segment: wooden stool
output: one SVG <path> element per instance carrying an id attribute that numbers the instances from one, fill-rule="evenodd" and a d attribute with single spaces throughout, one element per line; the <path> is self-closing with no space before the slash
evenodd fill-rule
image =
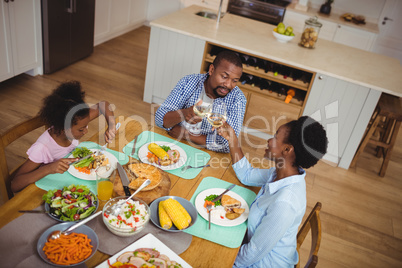
<path id="1" fill-rule="evenodd" d="M 399 131 L 402 119 L 402 111 L 401 98 L 382 93 L 371 120 L 367 128 L 366 132 L 352 161 L 350 167 L 355 166 L 357 159 L 364 150 L 367 144 L 370 143 L 377 145 L 377 157 L 383 156 L 383 162 L 379 174 L 382 178 L 385 174 L 392 151 L 394 145 Z M 380 130 L 380 136 L 378 140 L 373 139 L 372 137 L 376 129 Z"/>

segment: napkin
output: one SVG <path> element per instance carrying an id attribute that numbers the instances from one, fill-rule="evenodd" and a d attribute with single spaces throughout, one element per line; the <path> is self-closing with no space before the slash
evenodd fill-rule
<path id="1" fill-rule="evenodd" d="M 96 185 L 96 181 L 83 180 L 75 177 L 71 175 L 68 171 L 67 171 L 62 174 L 56 173 L 58 174 L 50 174 L 34 183 L 37 187 L 47 191 L 55 189 L 60 189 L 64 187 L 72 184 L 79 185 L 86 185 L 91 191 L 95 193 L 97 192 Z M 120 164 L 124 165 L 124 164 L 128 163 L 129 158 L 124 154 L 113 150 L 107 149 L 107 152 L 111 153 L 116 157 Z M 80 147 L 86 147 L 89 149 L 100 149 L 101 146 L 93 142 L 83 142 L 78 145 Z M 70 154 L 66 156 L 67 158 Z"/>
<path id="2" fill-rule="evenodd" d="M 139 160 L 143 159 L 147 155 L 138 155 L 138 151 L 139 151 L 141 147 L 150 142 L 158 143 L 158 141 L 167 142 L 171 143 L 178 146 L 183 149 L 187 157 L 187 159 L 183 166 L 190 165 L 194 167 L 205 165 L 209 160 L 211 156 L 208 153 L 177 141 L 159 134 L 149 131 L 144 131 L 138 136 L 136 144 L 136 149 L 134 154 L 131 154 L 133 148 L 134 140 L 129 143 L 123 148 L 123 152 L 128 155 Z M 194 169 L 189 169 L 184 172 L 181 171 L 181 167 L 173 170 L 163 170 L 167 172 L 185 179 L 193 179 L 201 172 L 202 168 Z"/>
<path id="3" fill-rule="evenodd" d="M 184 231 L 190 234 L 213 242 L 231 248 L 236 248 L 240 246 L 242 242 L 246 232 L 247 228 L 247 221 L 239 225 L 231 227 L 220 226 L 215 224 L 211 223 L 211 229 L 208 229 L 208 221 L 203 218 L 200 215 L 192 228 Z M 205 177 L 200 183 L 190 201 L 195 206 L 195 200 L 199 193 L 205 190 L 213 188 L 226 188 L 231 185 L 231 183 L 212 177 Z M 256 196 L 254 192 L 246 188 L 236 185 L 231 191 L 235 192 L 243 198 L 247 203 L 249 207 L 254 200 Z"/>

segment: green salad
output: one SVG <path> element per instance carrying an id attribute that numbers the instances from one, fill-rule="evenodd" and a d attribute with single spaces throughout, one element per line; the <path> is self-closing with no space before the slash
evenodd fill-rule
<path id="1" fill-rule="evenodd" d="M 86 156 L 92 154 L 92 151 L 85 147 L 76 147 L 72 152 L 72 156 L 75 158 L 81 158 Z M 82 160 L 72 165 L 75 167 L 86 167 L 90 165 L 94 160 L 94 157 L 92 156 L 90 157 Z"/>
<path id="2" fill-rule="evenodd" d="M 50 214 L 54 216 L 63 221 L 75 221 L 83 219 L 91 215 L 97 208 L 97 199 L 95 195 L 91 192 L 87 186 L 83 185 L 76 185 L 72 184 L 72 185 L 64 187 L 61 189 L 50 190 L 41 197 L 45 202 L 49 204 L 50 208 Z"/>

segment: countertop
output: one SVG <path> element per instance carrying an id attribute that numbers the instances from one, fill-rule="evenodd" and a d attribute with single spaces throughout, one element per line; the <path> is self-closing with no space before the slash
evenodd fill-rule
<path id="1" fill-rule="evenodd" d="M 308 49 L 298 46 L 301 33 L 295 33 L 295 38 L 289 42 L 284 44 L 277 41 L 272 34 L 275 25 L 268 24 L 231 14 L 226 14 L 220 21 L 218 26 L 215 20 L 194 15 L 199 11 L 208 9 L 199 6 L 191 6 L 150 22 L 151 26 L 165 29 L 245 52 L 269 59 L 337 78 L 394 95 L 402 97 L 402 69 L 399 60 L 386 56 L 350 47 L 322 39 L 318 40 L 314 49 Z"/>
<path id="2" fill-rule="evenodd" d="M 319 12 L 319 9 L 311 7 L 309 7 L 307 11 L 300 10 L 296 8 L 296 3 L 292 3 L 285 9 L 302 14 L 307 15 L 311 17 L 317 16 L 319 20 L 324 20 L 343 25 L 355 28 L 361 30 L 368 31 L 377 34 L 379 33 L 379 28 L 377 23 L 371 22 L 366 19 L 365 24 L 354 24 L 356 23 L 346 21 L 340 17 L 343 14 L 339 14 L 332 12 L 327 15 Z M 358 15 L 360 14 L 356 14 L 354 15 Z"/>

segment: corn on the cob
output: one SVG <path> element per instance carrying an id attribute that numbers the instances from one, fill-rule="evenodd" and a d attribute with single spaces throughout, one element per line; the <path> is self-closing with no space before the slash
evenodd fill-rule
<path id="1" fill-rule="evenodd" d="M 162 205 L 162 202 L 159 202 L 158 208 L 159 212 L 159 220 L 160 224 L 163 229 L 170 229 L 172 226 L 172 221 L 165 210 L 164 209 Z"/>
<path id="2" fill-rule="evenodd" d="M 163 207 L 175 226 L 180 230 L 184 229 L 188 227 L 191 221 L 191 216 L 190 218 L 190 222 L 183 212 L 184 208 L 182 207 L 180 203 L 176 202 L 175 201 L 174 199 L 170 198 L 161 202 Z"/>
<path id="3" fill-rule="evenodd" d="M 175 199 L 171 199 L 173 200 L 173 204 L 174 202 L 178 208 L 183 214 L 185 218 L 185 220 L 189 223 L 191 223 L 191 217 L 184 207 L 176 200 Z"/>
<path id="4" fill-rule="evenodd" d="M 148 146 L 148 149 L 159 158 L 163 161 L 169 159 L 169 156 L 165 150 L 164 150 L 158 145 L 154 143 L 150 143 Z"/>

